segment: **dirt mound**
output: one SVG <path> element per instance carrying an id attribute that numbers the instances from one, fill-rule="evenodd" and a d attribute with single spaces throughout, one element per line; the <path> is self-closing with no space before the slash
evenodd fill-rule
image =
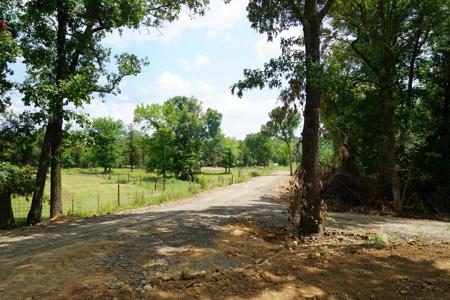
<path id="1" fill-rule="evenodd" d="M 192 299 L 330 299 L 407 299 L 411 297 L 433 299 L 445 299 L 450 292 L 450 244 L 424 244 L 413 242 L 391 245 L 387 242 L 377 239 L 373 233 L 355 234 L 333 230 L 312 237 L 303 242 L 291 237 L 283 228 L 266 228 L 255 222 L 243 222 L 239 221 L 222 227 L 222 236 L 215 240 L 216 247 L 202 254 L 184 257 L 187 263 L 182 269 L 176 268 L 157 278 L 152 278 L 151 282 L 143 288 L 134 289 L 125 284 L 118 289 L 110 289 L 97 292 L 100 298 L 107 298 Z M 236 262 L 234 267 L 227 269 L 213 267 L 195 272 L 200 261 L 208 261 L 210 257 L 217 257 L 218 249 L 226 256 L 216 260 L 217 265 L 223 265 L 223 259 Z"/>

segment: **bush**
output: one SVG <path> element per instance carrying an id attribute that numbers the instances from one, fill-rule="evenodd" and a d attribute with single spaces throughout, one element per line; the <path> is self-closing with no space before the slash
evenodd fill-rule
<path id="1" fill-rule="evenodd" d="M 26 195 L 33 193 L 35 187 L 32 174 L 30 171 L 8 163 L 0 163 L 0 229 L 9 229 L 15 226 L 15 222 L 11 202 L 11 194 Z"/>

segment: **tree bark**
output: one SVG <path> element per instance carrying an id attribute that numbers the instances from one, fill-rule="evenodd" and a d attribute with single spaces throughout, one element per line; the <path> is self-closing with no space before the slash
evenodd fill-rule
<path id="1" fill-rule="evenodd" d="M 53 99 L 53 103 L 51 103 L 51 114 L 49 127 L 50 126 L 53 132 L 51 140 L 51 177 L 50 200 L 50 217 L 53 218 L 62 214 L 62 192 L 61 169 L 62 139 L 63 113 L 63 107 L 64 95 L 59 94 Z M 56 76 L 56 82 L 57 86 L 60 86 L 61 82 L 67 78 L 67 60 L 66 56 L 67 32 L 67 27 L 69 14 L 67 1 L 61 1 L 59 4 L 57 16 L 58 27 L 57 34 L 57 53 Z"/>
<path id="2" fill-rule="evenodd" d="M 27 224 L 36 224 L 41 222 L 42 212 L 42 207 L 44 191 L 47 177 L 47 174 L 50 162 L 50 142 L 51 132 L 49 126 L 46 129 L 39 159 L 38 167 L 35 181 L 36 185 L 36 188 L 33 194 L 31 206 L 27 218 Z"/>
<path id="3" fill-rule="evenodd" d="M 393 205 L 395 213 L 400 213 L 402 209 L 402 200 L 400 192 L 400 181 L 396 156 L 395 118 L 395 107 L 393 93 L 393 68 L 395 68 L 394 56 L 391 48 L 386 41 L 383 53 L 383 73 L 380 77 L 380 85 L 383 99 L 384 109 L 384 133 L 385 135 L 384 140 L 386 153 L 385 168 L 387 180 L 391 185 Z"/>
<path id="4" fill-rule="evenodd" d="M 321 231 L 322 217 L 321 213 L 322 205 L 320 195 L 319 172 L 318 152 L 319 132 L 319 124 L 320 88 L 319 80 L 320 54 L 320 29 L 322 20 L 317 17 L 317 1 L 312 0 L 310 1 L 305 1 L 305 8 L 303 26 L 306 60 L 306 97 L 304 115 L 304 124 L 302 136 L 302 145 L 303 149 L 302 162 L 302 171 L 299 179 L 303 180 L 304 196 L 306 201 L 306 205 L 301 212 L 299 228 L 300 233 L 306 235 L 317 233 Z"/>
<path id="5" fill-rule="evenodd" d="M 400 182 L 396 157 L 396 150 L 395 127 L 395 112 L 393 102 L 392 88 L 389 82 L 383 89 L 384 112 L 385 140 L 386 157 L 385 164 L 385 169 L 387 180 L 391 184 L 392 195 L 394 210 L 396 213 L 400 213 L 402 209 L 402 201 L 400 193 Z"/>
<path id="6" fill-rule="evenodd" d="M 10 193 L 6 191 L 0 190 L 0 229 L 11 229 L 15 227 L 15 221 L 12 208 L 11 199 L 11 195 Z"/>
<path id="7" fill-rule="evenodd" d="M 51 154 L 51 170 L 50 203 L 50 218 L 54 218 L 63 213 L 62 208 L 62 191 L 61 168 L 61 157 L 62 151 L 61 147 L 62 141 L 62 122 L 55 122 L 54 127 L 54 133 L 52 137 Z"/>
<path id="8" fill-rule="evenodd" d="M 290 172 L 290 175 L 293 176 L 292 158 L 292 152 L 291 145 L 288 141 L 286 144 L 287 144 L 288 150 L 288 156 Z"/>

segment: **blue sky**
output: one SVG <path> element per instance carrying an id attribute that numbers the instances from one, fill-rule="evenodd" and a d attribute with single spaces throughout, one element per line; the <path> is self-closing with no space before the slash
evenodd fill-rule
<path id="1" fill-rule="evenodd" d="M 277 56 L 279 52 L 279 40 L 269 44 L 264 36 L 252 29 L 247 19 L 246 9 L 247 1 L 242 0 L 234 1 L 225 5 L 222 0 L 212 0 L 205 16 L 192 19 L 187 12 L 183 12 L 177 21 L 163 26 L 159 31 L 154 29 L 126 30 L 121 35 L 116 32 L 105 38 L 104 45 L 112 48 L 113 53 L 129 52 L 149 59 L 150 65 L 138 76 L 125 78 L 120 86 L 122 93 L 118 95 L 108 95 L 102 100 L 96 100 L 83 108 L 92 117 L 109 116 L 116 119 L 122 119 L 126 124 L 132 121 L 134 108 L 139 104 L 161 103 L 171 97 L 177 95 L 193 96 L 202 101 L 204 108 L 210 107 L 219 110 L 223 115 L 222 128 L 225 134 L 242 139 L 247 133 L 257 132 L 262 124 L 268 120 L 267 114 L 277 103 L 278 91 L 264 90 L 248 91 L 241 100 L 231 95 L 230 86 L 242 77 L 243 68 L 259 68 L 271 57 Z"/>

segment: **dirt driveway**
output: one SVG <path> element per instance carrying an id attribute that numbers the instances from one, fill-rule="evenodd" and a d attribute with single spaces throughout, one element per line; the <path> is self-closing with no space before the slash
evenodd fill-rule
<path id="1" fill-rule="evenodd" d="M 66 299 L 70 298 L 87 299 L 94 298 L 107 299 L 138 298 L 160 299 L 185 298 L 267 298 L 293 299 L 312 297 L 328 299 L 358 298 L 357 294 L 342 290 L 342 283 L 338 281 L 335 286 L 336 291 L 321 278 L 302 281 L 298 273 L 305 274 L 318 268 L 325 255 L 323 249 L 303 248 L 298 245 L 287 247 L 288 237 L 280 240 L 284 220 L 283 208 L 272 201 L 277 195 L 277 187 L 289 179 L 287 172 L 278 171 L 269 176 L 257 177 L 248 182 L 202 193 L 193 198 L 125 213 L 92 218 L 52 227 L 25 229 L 0 234 L 0 299 Z M 394 228 L 401 236 L 422 235 L 421 230 L 427 231 L 427 240 L 447 241 L 450 234 L 446 223 L 430 222 L 418 227 L 415 221 L 386 220 L 370 217 L 334 214 L 334 226 L 348 229 L 379 230 L 382 223 L 384 228 Z M 434 259 L 435 265 L 426 264 L 416 268 L 418 278 L 424 274 L 429 278 L 435 276 L 444 279 L 431 281 L 431 285 L 439 288 L 431 293 L 436 300 L 450 291 L 450 272 L 448 244 L 437 246 L 424 251 L 415 250 L 418 256 L 427 254 Z M 328 268 L 338 262 L 349 251 L 354 254 L 352 244 L 341 244 L 341 248 L 333 250 L 335 262 L 330 258 L 326 261 Z M 411 289 L 402 289 L 400 295 L 406 296 L 415 289 L 413 284 Z M 402 261 L 407 268 L 411 265 L 411 261 Z M 386 294 L 378 293 L 373 296 L 383 298 Z M 398 268 L 392 272 L 407 272 Z M 278 256 L 277 262 L 269 261 Z M 298 269 L 286 270 L 297 265 Z M 404 249 L 406 254 L 412 249 Z"/>

